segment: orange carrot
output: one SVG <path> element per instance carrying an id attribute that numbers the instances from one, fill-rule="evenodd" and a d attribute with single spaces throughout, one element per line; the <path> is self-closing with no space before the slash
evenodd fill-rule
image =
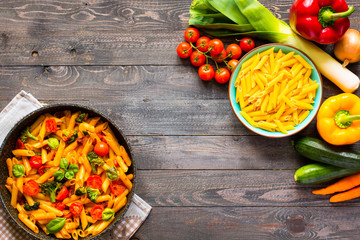
<path id="1" fill-rule="evenodd" d="M 358 174 L 351 175 L 344 178 L 333 184 L 328 186 L 328 187 L 318 190 L 316 190 L 312 191 L 313 194 L 322 195 L 332 194 L 338 192 L 342 192 L 351 189 L 356 186 L 360 185 L 360 173 L 356 173 Z"/>
<path id="2" fill-rule="evenodd" d="M 340 193 L 335 195 L 330 198 L 330 202 L 340 202 L 350 200 L 355 198 L 360 197 L 360 187 L 356 187 L 348 191 Z"/>

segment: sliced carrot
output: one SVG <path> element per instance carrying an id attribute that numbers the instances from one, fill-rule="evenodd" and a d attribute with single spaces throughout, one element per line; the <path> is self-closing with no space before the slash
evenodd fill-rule
<path id="1" fill-rule="evenodd" d="M 335 195 L 330 198 L 330 202 L 340 202 L 350 200 L 355 198 L 360 197 L 360 187 L 356 187 L 348 191 L 340 193 Z"/>
<path id="2" fill-rule="evenodd" d="M 313 194 L 322 195 L 332 194 L 338 192 L 342 192 L 353 188 L 359 185 L 360 185 L 360 173 L 356 173 L 358 174 L 351 175 L 344 178 L 333 184 L 328 186 L 328 187 L 318 190 L 316 190 L 312 191 Z"/>

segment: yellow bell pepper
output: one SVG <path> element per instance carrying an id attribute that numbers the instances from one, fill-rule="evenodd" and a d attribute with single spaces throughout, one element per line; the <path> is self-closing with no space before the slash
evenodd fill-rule
<path id="1" fill-rule="evenodd" d="M 360 121 L 358 121 L 360 118 L 360 98 L 353 94 L 349 93 L 343 93 L 338 95 L 331 97 L 324 101 L 319 110 L 317 117 L 317 128 L 319 133 L 324 140 L 331 144 L 336 145 L 341 145 L 352 144 L 360 140 Z"/>

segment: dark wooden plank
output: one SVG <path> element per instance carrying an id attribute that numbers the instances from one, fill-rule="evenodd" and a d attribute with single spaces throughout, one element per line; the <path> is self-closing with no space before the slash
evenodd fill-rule
<path id="1" fill-rule="evenodd" d="M 47 104 L 64 102 L 77 103 L 89 106 L 105 114 L 119 125 L 126 135 L 194 135 L 211 136 L 228 135 L 235 136 L 239 135 L 241 136 L 256 135 L 243 126 L 232 111 L 228 100 L 170 100 L 148 101 L 139 100 L 115 102 L 96 102 L 96 100 L 87 102 L 82 100 L 72 101 L 61 99 L 50 101 L 40 101 Z M 315 122 L 312 122 L 302 133 L 305 135 L 316 135 Z M 264 138 L 264 143 L 269 139 Z M 9 102 L 4 102 L 4 106 Z"/>
<path id="2" fill-rule="evenodd" d="M 133 239 L 139 239 L 143 240 L 152 239 L 171 239 L 175 240 L 179 239 L 230 239 L 228 240 L 237 239 L 275 240 L 296 239 L 306 240 L 313 239 L 321 239 L 342 240 L 357 239 L 360 233 L 358 219 L 360 212 L 358 207 L 339 208 L 331 207 L 186 207 L 154 207 L 148 219 L 136 233 Z"/>
<path id="3" fill-rule="evenodd" d="M 238 136 L 130 136 L 129 138 L 133 151 L 133 156 L 137 161 L 139 169 L 296 169 L 308 162 L 293 150 L 289 139 L 266 139 L 260 136 L 248 136 L 244 137 Z"/>
<path id="4" fill-rule="evenodd" d="M 22 89 L 34 94 L 34 96 L 43 101 L 62 100 L 81 100 L 85 99 L 89 100 L 118 102 L 130 102 L 137 101 L 150 102 L 154 100 L 165 100 L 210 99 L 208 100 L 220 99 L 224 100 L 228 99 L 228 84 L 222 85 L 214 81 L 204 82 L 198 77 L 196 68 L 189 66 L 54 66 L 42 67 L 4 67 L 0 69 L 0 100 L 10 100 L 12 95 L 16 94 Z M 342 91 L 328 80 L 324 80 L 324 98 L 340 93 Z"/>
<path id="5" fill-rule="evenodd" d="M 315 207 L 346 206 L 351 207 L 356 206 L 360 206 L 360 198 L 337 204 L 330 204 L 329 200 L 329 196 L 322 196 L 314 195 L 311 191 L 329 184 L 310 186 L 298 185 L 293 178 L 295 170 L 196 170 L 191 171 L 187 170 L 138 170 L 136 192 L 152 206 L 180 207 L 202 207 L 221 206 L 225 207 L 233 206 L 237 207 L 276 206 L 280 207 L 291 206 L 308 206 Z"/>
<path id="6" fill-rule="evenodd" d="M 229 103 L 227 86 L 218 84 L 214 81 L 207 83 L 200 80 L 193 68 L 184 66 L 178 67 L 158 67 L 150 66 L 128 67 L 65 67 L 14 67 L 2 68 L 0 72 L 0 103 L 2 108 L 22 89 L 31 93 L 43 103 L 75 102 L 89 105 L 107 114 L 121 126 L 127 135 L 254 135 L 241 124 L 233 113 Z M 327 81 L 324 85 L 324 98 L 342 92 L 335 85 Z M 314 121 L 311 126 L 305 130 L 304 134 L 314 135 Z M 176 74 L 184 70 L 185 74 Z"/>
<path id="7" fill-rule="evenodd" d="M 184 63 L 175 55 L 175 49 L 178 43 L 183 41 L 183 32 L 188 25 L 190 1 L 179 0 L 171 1 L 162 0 L 152 1 L 133 1 L 129 0 L 121 1 L 68 1 L 64 0 L 54 1 L 45 0 L 17 1 L 6 0 L 0 2 L 0 65 L 139 65 L 180 65 Z M 289 8 L 293 2 L 289 0 L 277 1 L 263 1 L 262 3 L 267 7 L 279 18 L 287 21 Z M 360 14 L 357 10 L 351 17 L 352 28 L 359 29 L 360 23 Z M 359 8 L 360 2 L 352 0 L 347 2 Z"/>

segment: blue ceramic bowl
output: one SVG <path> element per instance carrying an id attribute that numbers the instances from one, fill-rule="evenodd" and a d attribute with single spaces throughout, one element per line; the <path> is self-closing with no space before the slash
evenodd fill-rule
<path id="1" fill-rule="evenodd" d="M 322 81 L 321 76 L 318 70 L 313 62 L 306 54 L 299 50 L 293 47 L 287 45 L 281 44 L 267 44 L 256 48 L 249 52 L 241 58 L 238 65 L 235 69 L 231 76 L 229 87 L 229 97 L 231 106 L 234 112 L 237 117 L 247 128 L 256 133 L 260 135 L 273 138 L 277 138 L 286 137 L 297 133 L 303 129 L 313 120 L 316 115 L 321 103 L 322 95 Z M 236 89 L 234 85 L 236 78 L 240 71 L 242 64 L 253 56 L 275 46 L 274 52 L 277 52 L 280 48 L 284 54 L 292 51 L 296 54 L 302 56 L 313 68 L 310 78 L 318 83 L 319 83 L 314 101 L 313 108 L 307 118 L 303 122 L 296 126 L 294 130 L 288 130 L 286 134 L 279 132 L 272 132 L 268 131 L 252 126 L 240 113 L 241 109 L 239 104 L 236 101 Z"/>

